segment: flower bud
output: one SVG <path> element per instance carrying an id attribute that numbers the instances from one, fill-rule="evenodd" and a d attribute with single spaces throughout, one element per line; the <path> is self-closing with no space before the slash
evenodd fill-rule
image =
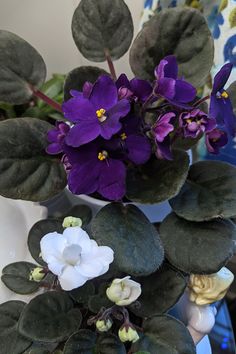
<path id="1" fill-rule="evenodd" d="M 99 320 L 96 322 L 96 326 L 97 330 L 101 332 L 105 332 L 109 331 L 112 326 L 112 322 L 109 318 L 108 320 L 104 321 L 106 320 Z"/>
<path id="2" fill-rule="evenodd" d="M 106 291 L 107 297 L 118 306 L 126 306 L 134 302 L 140 296 L 141 292 L 141 285 L 138 283 L 130 279 L 130 276 L 128 276 L 122 279 L 114 279 L 112 283 L 108 289 Z"/>
<path id="3" fill-rule="evenodd" d="M 37 267 L 33 269 L 30 274 L 29 280 L 31 281 L 40 282 L 45 276 L 45 272 L 44 272 L 42 267 Z"/>
<path id="4" fill-rule="evenodd" d="M 70 216 L 69 216 L 65 218 L 64 218 L 62 226 L 65 228 L 72 227 L 78 227 L 76 226 L 81 227 L 82 225 L 82 220 L 79 218 L 74 217 Z"/>
<path id="5" fill-rule="evenodd" d="M 139 340 L 139 336 L 136 330 L 130 326 L 129 327 L 125 326 L 121 327 L 118 333 L 119 337 L 122 342 L 126 342 L 129 341 L 134 343 Z"/>

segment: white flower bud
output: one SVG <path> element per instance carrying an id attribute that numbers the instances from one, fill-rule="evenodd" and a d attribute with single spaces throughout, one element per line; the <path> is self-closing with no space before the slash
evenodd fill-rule
<path id="1" fill-rule="evenodd" d="M 45 277 L 45 273 L 43 272 L 43 268 L 41 267 L 37 267 L 33 269 L 30 274 L 29 280 L 32 281 L 39 282 Z"/>
<path id="2" fill-rule="evenodd" d="M 96 323 L 96 328 L 99 329 L 97 330 L 101 332 L 105 332 L 109 331 L 112 326 L 112 322 L 109 318 L 108 320 L 104 321 L 106 320 L 98 320 Z"/>
<path id="3" fill-rule="evenodd" d="M 124 327 L 121 327 L 118 333 L 119 337 L 122 342 L 126 342 L 129 341 L 134 343 L 139 340 L 139 336 L 136 330 L 133 328 L 129 326 L 128 329 L 126 326 L 122 326 Z"/>
<path id="4" fill-rule="evenodd" d="M 128 276 L 122 279 L 114 279 L 112 283 L 108 289 L 106 291 L 107 297 L 118 306 L 126 306 L 134 302 L 140 296 L 141 292 L 141 285 L 138 283 L 130 279 L 130 276 Z"/>
<path id="5" fill-rule="evenodd" d="M 70 216 L 69 216 L 65 218 L 64 218 L 62 226 L 65 228 L 72 227 L 77 227 L 75 226 L 81 227 L 82 225 L 82 220 L 79 218 L 74 217 Z"/>

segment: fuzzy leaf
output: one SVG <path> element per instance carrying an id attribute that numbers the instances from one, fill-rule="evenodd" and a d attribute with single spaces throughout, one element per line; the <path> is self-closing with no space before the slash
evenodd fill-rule
<path id="1" fill-rule="evenodd" d="M 227 90 L 228 93 L 233 107 L 234 113 L 236 116 L 236 81 L 234 81 L 229 87 Z"/>
<path id="2" fill-rule="evenodd" d="M 88 307 L 90 311 L 94 313 L 98 313 L 102 307 L 109 308 L 107 307 L 112 307 L 114 304 L 108 298 L 106 294 L 106 289 L 109 287 L 110 283 L 102 283 L 99 288 L 98 293 L 89 297 L 88 303 Z"/>
<path id="3" fill-rule="evenodd" d="M 113 60 L 117 60 L 125 54 L 129 48 L 133 37 L 133 24 L 130 12 L 127 6 L 123 0 L 112 0 L 114 1 L 106 0 L 82 0 L 75 11 L 72 22 L 72 31 L 74 40 L 79 50 L 88 61 L 101 62 L 106 60 L 105 51 L 109 54 Z"/>
<path id="4" fill-rule="evenodd" d="M 125 347 L 118 337 L 113 334 L 107 333 L 105 334 L 103 334 L 98 337 L 97 346 L 96 348 L 98 353 L 101 354 L 126 354 L 126 350 Z"/>
<path id="5" fill-rule="evenodd" d="M 92 282 L 93 281 L 88 281 L 83 286 L 73 290 L 70 293 L 71 296 L 76 302 L 85 304 L 85 306 L 88 302 L 89 297 L 94 295 L 95 291 L 95 288 Z"/>
<path id="6" fill-rule="evenodd" d="M 71 336 L 66 343 L 64 349 L 64 354 L 74 354 L 78 353 L 83 354 L 93 354 L 96 342 L 96 334 L 90 330 L 84 329 L 82 329 L 76 333 Z"/>

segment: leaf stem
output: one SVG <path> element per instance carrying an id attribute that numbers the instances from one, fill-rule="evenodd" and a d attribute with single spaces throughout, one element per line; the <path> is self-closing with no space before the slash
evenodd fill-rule
<path id="1" fill-rule="evenodd" d="M 196 102 L 193 106 L 196 107 L 200 105 L 202 103 L 209 99 L 210 99 L 210 95 L 208 95 L 204 97 Z"/>
<path id="2" fill-rule="evenodd" d="M 32 86 L 31 85 L 31 89 L 32 91 L 34 96 L 40 99 L 53 108 L 57 111 L 60 112 L 62 112 L 62 108 L 60 104 L 49 97 L 47 96 L 42 92 L 36 88 Z"/>
<path id="3" fill-rule="evenodd" d="M 109 69 L 111 75 L 113 79 L 114 80 L 115 80 L 116 82 L 117 78 L 114 65 L 109 53 L 109 52 L 106 48 L 105 53 L 105 55 Z"/>

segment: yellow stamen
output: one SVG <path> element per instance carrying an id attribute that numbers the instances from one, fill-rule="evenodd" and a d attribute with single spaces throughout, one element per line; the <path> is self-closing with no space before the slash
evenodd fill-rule
<path id="1" fill-rule="evenodd" d="M 120 136 L 122 140 L 126 140 L 127 139 L 127 135 L 124 133 L 123 132 Z"/>
<path id="2" fill-rule="evenodd" d="M 100 161 L 104 161 L 108 156 L 108 154 L 105 150 L 101 152 L 99 152 L 98 157 L 98 158 Z"/>
<path id="3" fill-rule="evenodd" d="M 96 114 L 99 120 L 104 117 L 106 116 L 104 116 L 106 112 L 106 110 L 102 108 L 98 110 L 97 109 Z"/>
<path id="4" fill-rule="evenodd" d="M 187 119 L 186 121 L 189 125 L 190 123 L 191 125 L 192 121 L 191 119 Z"/>
<path id="5" fill-rule="evenodd" d="M 221 97 L 227 99 L 229 96 L 227 92 L 225 91 L 224 91 L 221 93 Z"/>

